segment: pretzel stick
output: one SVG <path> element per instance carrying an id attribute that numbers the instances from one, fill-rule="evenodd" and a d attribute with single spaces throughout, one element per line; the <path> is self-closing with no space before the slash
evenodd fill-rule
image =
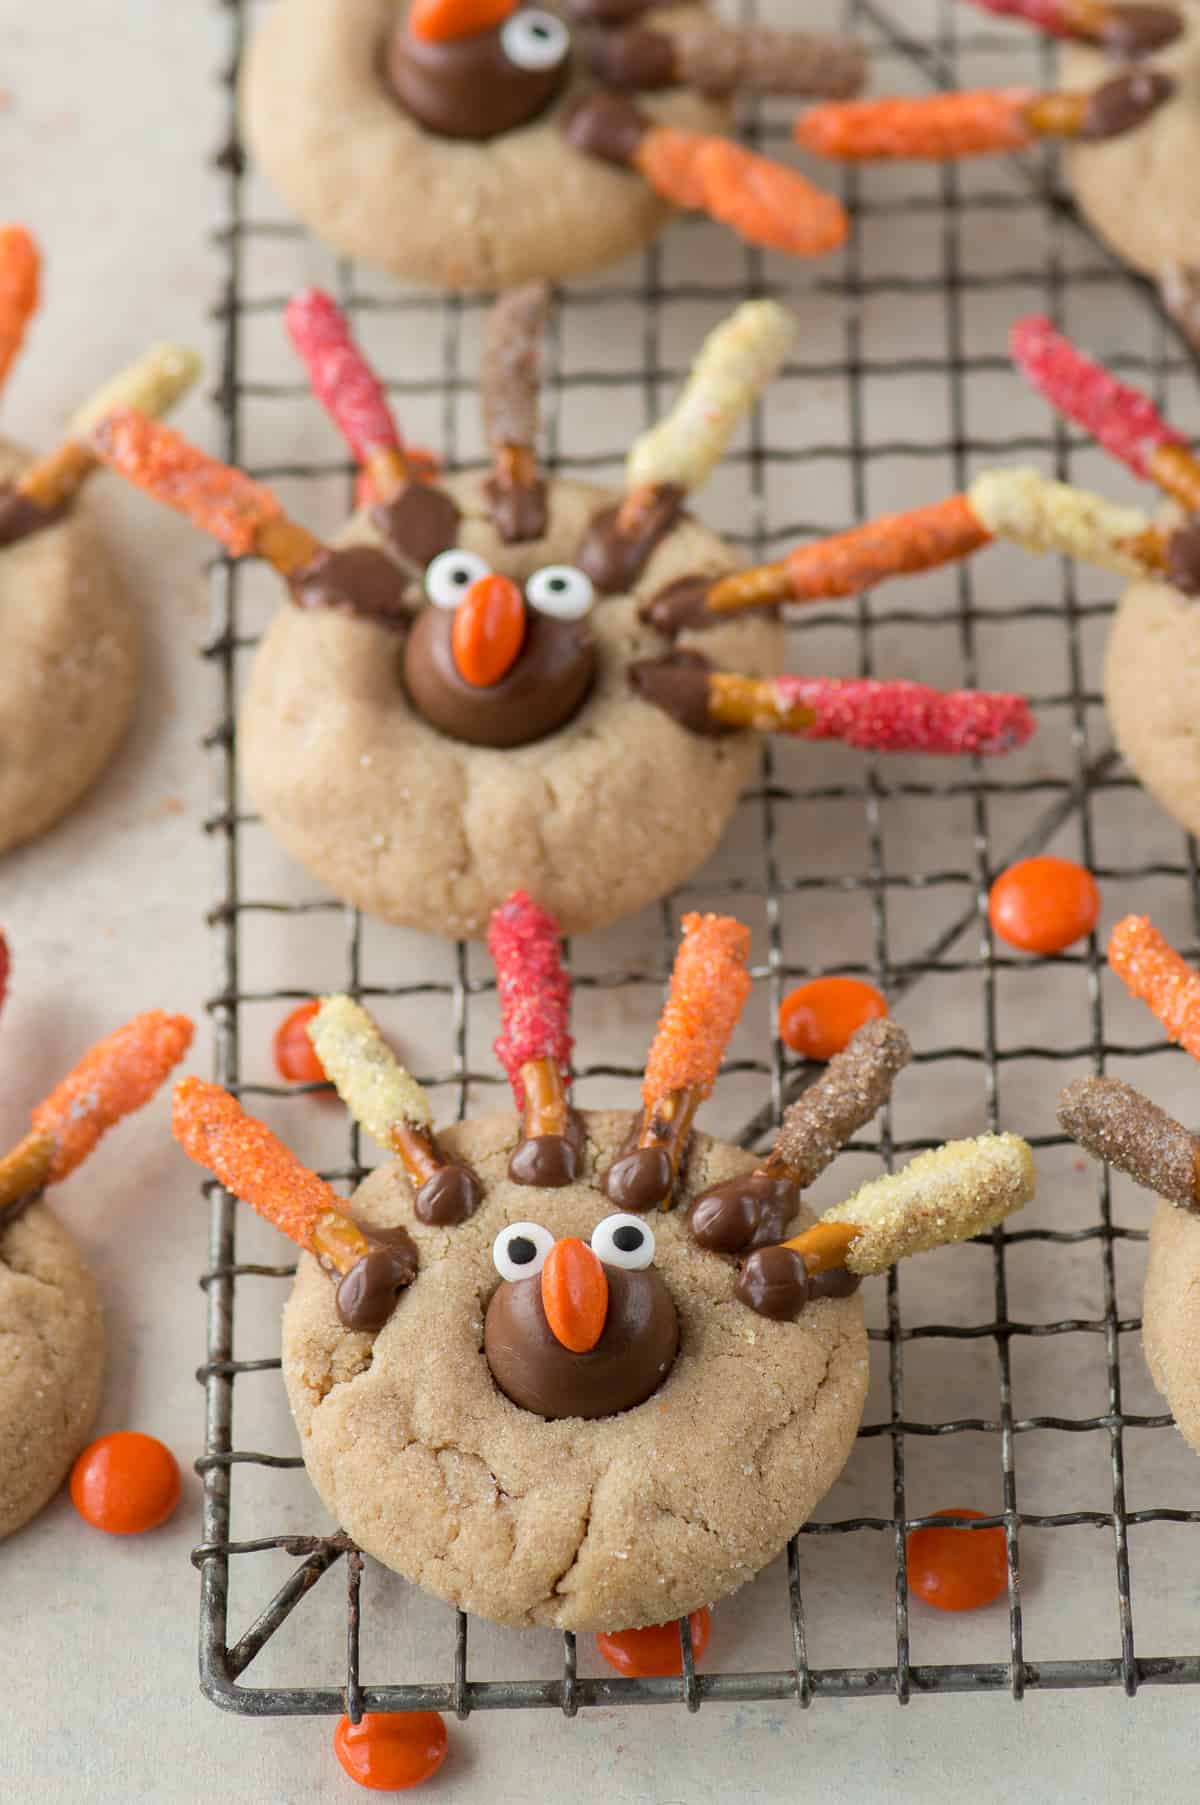
<path id="1" fill-rule="evenodd" d="M 27 328 L 39 305 L 40 293 L 40 257 L 36 243 L 22 226 L 8 225 L 0 229 L 0 387 L 2 387 L 21 349 Z"/>
<path id="2" fill-rule="evenodd" d="M 549 287 L 537 282 L 501 295 L 488 314 L 480 378 L 481 402 L 485 435 L 493 456 L 494 468 L 488 487 L 495 524 L 507 543 L 541 537 L 546 525 L 545 489 L 539 475 L 536 447 L 539 431 L 539 400 L 541 343 L 549 307 Z"/>
<path id="3" fill-rule="evenodd" d="M 1092 92 L 1035 92 L 1026 88 L 994 89 L 830 103 L 810 109 L 795 122 L 794 137 L 804 148 L 824 158 L 846 161 L 909 160 L 946 161 L 979 154 L 1027 148 L 1040 139 L 1102 141 L 1130 132 L 1152 115 L 1176 91 L 1174 81 L 1160 70 L 1143 70 L 1115 77 Z"/>
<path id="4" fill-rule="evenodd" d="M 369 1240 L 345 1210 L 342 1198 L 319 1176 L 301 1164 L 279 1138 L 260 1121 L 248 1115 L 227 1091 L 194 1077 L 181 1080 L 175 1087 L 171 1131 L 188 1157 L 212 1173 L 222 1185 L 297 1244 L 343 1275 L 371 1251 Z"/>
<path id="5" fill-rule="evenodd" d="M 97 1042 L 31 1113 L 31 1131 L 0 1163 L 0 1208 L 45 1185 L 61 1182 L 77 1168 L 111 1127 L 149 1101 L 190 1046 L 194 1029 L 188 1018 L 149 1010 Z"/>
<path id="6" fill-rule="evenodd" d="M 898 1172 L 864 1184 L 849 1200 L 825 1213 L 817 1224 L 781 1244 L 802 1255 L 811 1272 L 820 1272 L 842 1265 L 863 1276 L 882 1272 L 901 1258 L 967 1240 L 988 1230 L 1034 1197 L 1035 1174 L 1031 1148 L 1018 1135 L 1002 1134 L 952 1142 L 918 1156 Z"/>
<path id="7" fill-rule="evenodd" d="M 1144 1187 L 1182 1208 L 1200 1209 L 1200 1139 L 1131 1086 L 1112 1078 L 1086 1077 L 1066 1086 L 1060 1096 L 1057 1120 L 1068 1135 L 1095 1158 L 1109 1162 Z"/>
<path id="8" fill-rule="evenodd" d="M 524 1132 L 527 1139 L 566 1134 L 569 1120 L 566 1086 L 573 1043 L 569 1032 L 570 982 L 562 962 L 557 921 L 519 891 L 491 915 L 487 939 L 496 970 L 503 1028 L 495 1043 L 495 1053 L 507 1072 L 517 1108 L 524 1112 Z"/>
<path id="9" fill-rule="evenodd" d="M 830 1060 L 819 1077 L 785 1112 L 772 1151 L 761 1169 L 771 1177 L 788 1177 L 803 1190 L 812 1185 L 859 1128 L 869 1122 L 890 1096 L 894 1080 L 912 1057 L 912 1047 L 903 1029 L 889 1017 L 870 1020 L 855 1032 L 843 1051 Z"/>
<path id="10" fill-rule="evenodd" d="M 1107 951 L 1109 965 L 1133 996 L 1146 1004 L 1165 1029 L 1170 1040 L 1182 1046 L 1194 1058 L 1200 1058 L 1200 976 L 1180 957 L 1146 917 L 1130 916 L 1120 920 L 1112 930 Z"/>
<path id="11" fill-rule="evenodd" d="M 1176 40 L 1185 27 L 1177 8 L 1162 5 L 1122 4 L 1115 0 L 970 0 L 973 5 L 998 16 L 1018 18 L 1053 36 L 1094 44 L 1121 55 L 1131 57 L 1150 53 Z"/>
<path id="12" fill-rule="evenodd" d="M 414 474 L 383 386 L 355 341 L 348 319 L 330 295 L 312 286 L 293 296 L 284 312 L 285 327 L 305 368 L 315 397 L 326 410 L 365 473 L 374 497 L 388 500 Z"/>
<path id="13" fill-rule="evenodd" d="M 326 548 L 304 528 L 287 518 L 272 492 L 235 469 L 205 456 L 178 434 L 134 411 L 119 411 L 106 417 L 90 434 L 89 445 L 101 460 L 161 503 L 183 513 L 195 525 L 220 541 L 233 556 L 259 555 L 287 579 L 317 559 Z"/>
<path id="14" fill-rule="evenodd" d="M 96 454 L 85 441 L 110 413 L 132 408 L 152 417 L 165 414 L 193 387 L 203 369 L 199 356 L 188 348 L 177 344 L 154 345 L 140 359 L 106 383 L 75 413 L 68 425 L 66 441 L 25 470 L 15 486 L 31 503 L 49 514 L 69 503 L 98 464 Z"/>
<path id="15" fill-rule="evenodd" d="M 746 968 L 751 942 L 750 931 L 731 917 L 690 914 L 682 919 L 682 940 L 676 955 L 668 996 L 648 1058 L 642 1087 L 643 1111 L 637 1142 L 639 1148 L 661 1147 L 667 1154 L 672 1179 L 658 1206 L 667 1209 L 698 1106 L 712 1091 L 726 1046 L 749 995 L 752 981 Z"/>
<path id="16" fill-rule="evenodd" d="M 592 71 L 604 86 L 622 91 L 647 92 L 680 85 L 712 96 L 745 93 L 843 97 L 858 93 L 866 79 L 866 52 L 862 45 L 849 38 L 760 27 L 736 27 L 713 21 L 668 33 L 640 27 L 602 33 L 595 39 L 590 58 Z"/>

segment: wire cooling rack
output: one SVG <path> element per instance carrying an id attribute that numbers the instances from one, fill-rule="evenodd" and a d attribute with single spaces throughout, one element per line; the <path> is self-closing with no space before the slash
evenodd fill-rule
<path id="1" fill-rule="evenodd" d="M 1142 795 L 1109 746 L 1096 675 L 1114 597 L 1109 580 L 993 550 L 974 565 L 799 617 L 789 635 L 795 665 L 1027 690 L 1043 723 L 1035 742 L 1003 763 L 935 767 L 790 744 L 767 747 L 721 852 L 685 891 L 632 923 L 572 945 L 580 1102 L 631 1105 L 683 906 L 735 908 L 755 928 L 755 993 L 706 1126 L 760 1145 L 805 1075 L 773 1035 L 779 997 L 803 975 L 861 971 L 885 989 L 918 1048 L 877 1139 L 856 1143 L 821 1184 L 833 1192 L 938 1139 L 998 1126 L 1021 1129 L 1038 1149 L 1041 1197 L 1019 1226 L 893 1275 L 869 1304 L 873 1374 L 867 1418 L 845 1476 L 782 1560 L 717 1612 L 713 1649 L 698 1672 L 685 1623 L 681 1678 L 622 1680 L 599 1672 L 589 1640 L 492 1629 L 466 1620 L 367 1563 L 327 1521 L 303 1473 L 278 1379 L 277 1320 L 293 1267 L 275 1263 L 278 1242 L 213 1186 L 208 1299 L 200 1656 L 203 1689 L 224 1708 L 253 1714 L 599 1706 L 929 1693 L 1198 1681 L 1195 1629 L 1180 1608 L 1200 1579 L 1193 1472 L 1142 1367 L 1136 1334 L 1146 1202 L 1077 1158 L 1054 1127 L 1053 1096 L 1069 1076 L 1134 1063 L 1160 1099 L 1187 1079 L 1105 978 L 1098 942 L 1045 961 L 997 951 L 986 924 L 987 885 L 1014 858 L 1054 845 L 1096 869 L 1113 912 L 1150 907 L 1181 942 L 1195 941 L 1200 912 L 1196 851 Z M 545 394 L 549 463 L 603 479 L 671 395 L 701 332 L 748 294 L 790 295 L 805 324 L 799 348 L 700 507 L 750 557 L 960 488 L 987 462 L 1025 457 L 1118 495 L 1125 479 L 1020 390 L 1004 359 L 1004 328 L 1016 313 L 1039 307 L 1170 403 L 1181 425 L 1196 411 L 1195 364 L 1155 300 L 1082 226 L 1047 159 L 836 174 L 855 226 L 847 252 L 812 272 L 735 246 L 704 223 L 682 222 L 640 261 L 558 295 Z M 207 659 L 220 699 L 212 735 L 216 1074 L 337 1180 L 362 1176 L 358 1139 L 326 1105 L 272 1083 L 268 1032 L 288 1002 L 334 986 L 368 996 L 447 1115 L 494 1096 L 495 993 L 479 952 L 382 929 L 319 893 L 277 852 L 241 797 L 234 721 L 241 673 L 277 598 L 255 573 L 217 562 Z M 302 280 L 332 281 L 389 378 L 405 426 L 459 468 L 479 455 L 471 417 L 480 304 L 404 293 L 329 261 L 256 185 L 240 150 L 231 91 L 242 50 L 263 9 L 255 0 L 228 0 L 230 138 L 223 154 L 221 451 L 271 481 L 317 529 L 345 513 L 351 476 L 282 348 L 281 306 Z M 836 0 L 806 8 L 806 24 L 847 28 L 869 41 L 879 89 L 1052 80 L 1052 52 L 953 0 Z M 942 1624 L 907 1600 L 904 1537 L 938 1508 L 972 1501 L 1006 1531 L 1008 1606 Z M 783 146 L 788 114 L 765 104 L 746 117 L 748 142 Z M 785 22 L 790 9 L 765 1 L 742 16 Z"/>

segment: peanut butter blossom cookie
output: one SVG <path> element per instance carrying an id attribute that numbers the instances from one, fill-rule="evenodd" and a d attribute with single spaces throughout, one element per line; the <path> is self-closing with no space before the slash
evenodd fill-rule
<path id="1" fill-rule="evenodd" d="M 1200 1139 L 1131 1085 L 1113 1078 L 1089 1077 L 1067 1086 L 1060 1099 L 1059 1121 L 1066 1132 L 1096 1158 L 1107 1160 L 1161 1199 L 1151 1222 L 1143 1307 L 1143 1345 L 1152 1379 L 1169 1404 L 1183 1438 L 1200 1453 Z M 1172 1041 L 1200 1060 L 1200 976 L 1180 957 L 1146 917 L 1129 916 L 1114 927 L 1108 946 L 1108 963 L 1135 997 L 1148 1005 Z"/>
<path id="2" fill-rule="evenodd" d="M 359 1005 L 347 997 L 326 998 L 309 1029 L 323 1066 L 358 1121 L 395 1156 L 346 1203 L 218 1088 L 189 1079 L 177 1089 L 175 1132 L 188 1153 L 305 1248 L 283 1325 L 283 1369 L 308 1471 L 329 1509 L 367 1552 L 441 1598 L 505 1624 L 605 1631 L 661 1623 L 733 1592 L 784 1547 L 837 1476 L 852 1447 L 867 1387 L 866 1346 L 858 1283 L 899 1258 L 983 1231 L 1032 1196 L 1030 1149 L 1011 1134 L 949 1144 L 862 1189 L 812 1224 L 801 1194 L 883 1101 L 910 1052 L 902 1031 L 887 1018 L 867 1024 L 786 1115 L 771 1155 L 760 1161 L 694 1127 L 749 989 L 749 931 L 728 917 L 689 916 L 646 1072 L 641 1113 L 575 1111 L 569 1103 L 568 991 L 553 920 L 520 894 L 499 909 L 490 931 L 504 1021 L 497 1047 L 519 1109 L 436 1133 L 428 1103 Z"/>
<path id="3" fill-rule="evenodd" d="M 613 6 L 601 0 L 533 7 L 514 0 L 289 0 L 272 11 L 246 59 L 241 100 L 246 136 L 268 175 L 308 226 L 342 252 L 403 277 L 461 289 L 497 289 L 534 279 L 567 277 L 616 260 L 653 240 L 677 206 L 704 211 L 750 242 L 808 256 L 830 251 L 844 240 L 848 222 L 840 204 L 788 168 L 745 150 L 725 137 L 732 97 L 741 93 L 842 94 L 855 92 L 866 73 L 862 49 L 842 38 L 721 25 L 699 4 Z"/>
<path id="4" fill-rule="evenodd" d="M 105 1350 L 103 1322 L 95 1283 L 76 1244 L 44 1201 L 46 1189 L 71 1175 L 111 1125 L 148 1102 L 189 1046 L 193 1029 L 187 1019 L 154 1012 L 144 1013 L 93 1047 L 75 1068 L 32 1112 L 30 1133 L 0 1160 L 0 1539 L 17 1530 L 41 1509 L 58 1489 L 85 1441 L 100 1404 Z M 7 961 L 0 936 L 0 1001 Z"/>
<path id="5" fill-rule="evenodd" d="M 164 411 L 192 385 L 200 367 L 193 354 L 178 346 L 159 346 L 99 392 L 73 416 L 62 444 L 35 462 L 24 449 L 0 439 L 0 854 L 44 832 L 74 804 L 99 776 L 122 738 L 135 702 L 139 660 L 136 625 L 105 546 L 78 493 L 97 462 L 81 441 L 111 407 L 136 405 L 150 412 Z M 0 385 L 16 356 L 40 295 L 39 251 L 23 227 L 0 227 Z"/>
<path id="6" fill-rule="evenodd" d="M 673 412 L 631 447 L 623 494 L 541 474 L 536 456 L 538 335 L 546 293 L 535 287 L 505 295 L 490 316 L 481 383 L 491 471 L 435 481 L 416 473 L 380 390 L 328 296 L 310 290 L 292 302 L 288 321 L 314 386 L 355 450 L 373 498 L 332 548 L 286 517 L 272 494 L 131 412 L 107 421 L 90 441 L 100 457 L 217 536 L 234 555 L 260 554 L 279 570 L 290 602 L 268 630 L 251 672 L 238 731 L 252 800 L 283 845 L 339 895 L 384 918 L 440 934 L 481 937 L 491 911 L 521 883 L 573 933 L 628 915 L 682 882 L 713 852 L 755 760 L 757 733 L 775 731 L 887 750 L 1001 752 L 1027 738 L 1034 725 L 1020 698 L 938 693 L 921 684 L 778 677 L 784 634 L 771 609 L 760 606 L 724 615 L 705 605 L 709 589 L 734 566 L 728 549 L 689 515 L 686 502 L 712 472 L 735 429 L 785 358 L 796 322 L 773 302 L 748 303 L 708 337 Z M 755 602 L 770 600 L 771 568 L 741 575 Z"/>

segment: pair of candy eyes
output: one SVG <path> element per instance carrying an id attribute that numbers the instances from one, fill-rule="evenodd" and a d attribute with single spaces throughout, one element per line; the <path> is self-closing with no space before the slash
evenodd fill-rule
<path id="1" fill-rule="evenodd" d="M 571 37 L 565 24 L 552 14 L 538 9 L 527 9 L 511 15 L 501 28 L 501 45 L 509 61 L 519 69 L 532 72 L 545 71 L 558 65 L 566 57 Z"/>
<path id="2" fill-rule="evenodd" d="M 593 584 L 582 570 L 568 565 L 549 565 L 535 572 L 526 583 L 525 594 L 530 605 L 540 613 L 562 621 L 580 620 L 590 612 L 594 599 Z M 454 548 L 442 553 L 431 562 L 425 573 L 425 588 L 429 601 L 435 606 L 452 612 L 458 607 L 474 583 L 492 574 L 487 562 L 476 553 L 460 548 Z"/>
<path id="3" fill-rule="evenodd" d="M 617 1213 L 603 1219 L 593 1231 L 590 1242 L 591 1250 L 603 1264 L 632 1271 L 643 1270 L 652 1264 L 655 1252 L 655 1238 L 649 1227 L 636 1216 L 626 1213 Z M 495 1268 L 503 1280 L 515 1280 L 538 1276 L 556 1239 L 543 1225 L 530 1222 L 517 1222 L 502 1229 L 493 1243 L 492 1255 Z"/>

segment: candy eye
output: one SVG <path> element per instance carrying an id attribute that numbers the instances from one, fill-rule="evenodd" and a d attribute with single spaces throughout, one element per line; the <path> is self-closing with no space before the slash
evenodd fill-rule
<path id="1" fill-rule="evenodd" d="M 569 44 L 569 33 L 563 22 L 553 15 L 541 10 L 527 9 L 510 16 L 501 29 L 501 44 L 509 60 L 518 68 L 528 71 L 545 71 L 558 65 L 566 56 Z"/>
<path id="2" fill-rule="evenodd" d="M 527 582 L 526 595 L 529 603 L 542 614 L 564 621 L 580 620 L 590 612 L 594 599 L 593 584 L 582 570 L 568 565 L 550 565 L 536 572 Z"/>
<path id="3" fill-rule="evenodd" d="M 497 1271 L 504 1280 L 515 1280 L 536 1276 L 541 1271 L 547 1256 L 554 1243 L 554 1237 L 541 1225 L 528 1221 L 508 1225 L 499 1232 L 493 1244 L 492 1257 Z"/>
<path id="4" fill-rule="evenodd" d="M 652 1264 L 655 1253 L 655 1238 L 649 1226 L 635 1215 L 624 1213 L 617 1213 L 603 1219 L 593 1232 L 590 1243 L 592 1251 L 603 1264 L 630 1270 L 643 1270 Z"/>
<path id="5" fill-rule="evenodd" d="M 438 555 L 427 567 L 425 575 L 425 589 L 431 604 L 451 611 L 458 606 L 470 586 L 477 580 L 490 574 L 489 567 L 484 559 L 477 554 L 460 548 L 453 548 Z"/>

